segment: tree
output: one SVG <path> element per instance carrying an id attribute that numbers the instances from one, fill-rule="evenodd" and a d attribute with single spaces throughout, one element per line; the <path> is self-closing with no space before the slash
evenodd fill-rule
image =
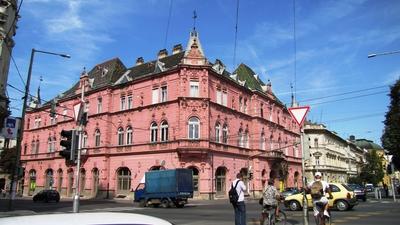
<path id="1" fill-rule="evenodd" d="M 15 167 L 16 157 L 17 154 L 15 153 L 17 152 L 16 147 L 12 147 L 14 148 L 5 149 L 1 152 L 0 157 L 0 170 L 4 171 L 3 172 L 11 174 L 13 171 Z"/>
<path id="2" fill-rule="evenodd" d="M 394 164 L 396 168 L 400 168 L 400 78 L 391 88 L 389 95 L 391 99 L 389 110 L 386 114 L 386 119 L 385 117 L 384 125 L 385 125 L 383 134 L 381 138 L 382 144 L 384 149 L 388 150 L 391 155 L 393 155 L 392 159 Z"/>
<path id="3" fill-rule="evenodd" d="M 366 154 L 366 160 L 367 162 L 363 167 L 361 171 L 360 176 L 363 182 L 367 183 L 371 183 L 375 186 L 383 179 L 384 175 L 384 169 L 382 163 L 382 156 L 379 156 L 376 152 L 376 150 L 369 150 L 371 151 Z"/>

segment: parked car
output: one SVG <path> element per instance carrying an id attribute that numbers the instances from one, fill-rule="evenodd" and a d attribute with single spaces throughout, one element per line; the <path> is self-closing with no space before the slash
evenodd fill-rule
<path id="1" fill-rule="evenodd" d="M 366 191 L 369 192 L 373 192 L 374 191 L 374 187 L 373 184 L 366 184 L 365 187 Z"/>
<path id="2" fill-rule="evenodd" d="M 329 199 L 329 205 L 331 208 L 335 208 L 340 211 L 348 210 L 352 208 L 358 204 L 357 198 L 352 189 L 345 184 L 335 183 L 329 183 L 333 197 L 333 199 Z M 303 193 L 298 193 L 285 198 L 284 203 L 285 207 L 293 211 L 302 209 L 303 205 Z M 312 209 L 312 199 L 310 194 L 307 194 L 306 197 L 308 202 L 308 206 Z"/>
<path id="3" fill-rule="evenodd" d="M 362 185 L 358 184 L 348 184 L 348 185 L 352 190 L 353 188 L 353 190 L 355 194 L 357 199 L 361 199 L 365 202 L 367 198 L 367 192 L 366 190 Z"/>
<path id="4" fill-rule="evenodd" d="M 60 197 L 59 193 L 55 190 L 43 190 L 33 196 L 33 200 L 34 202 L 41 201 L 47 202 L 52 201 L 59 202 L 60 198 Z"/>
<path id="5" fill-rule="evenodd" d="M 281 194 L 283 198 L 285 198 L 291 195 L 293 195 L 299 193 L 300 193 L 299 189 L 298 189 L 294 187 L 287 187 Z"/>

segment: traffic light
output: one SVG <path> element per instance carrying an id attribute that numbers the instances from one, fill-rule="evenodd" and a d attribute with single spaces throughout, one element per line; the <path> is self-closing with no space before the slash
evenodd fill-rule
<path id="1" fill-rule="evenodd" d="M 61 138 L 64 139 L 60 141 L 60 145 L 65 148 L 61 151 L 59 152 L 60 156 L 61 156 L 67 160 L 65 161 L 74 162 L 75 162 L 77 158 L 77 152 L 79 137 L 78 139 L 77 132 L 74 130 L 62 130 L 61 133 Z"/>

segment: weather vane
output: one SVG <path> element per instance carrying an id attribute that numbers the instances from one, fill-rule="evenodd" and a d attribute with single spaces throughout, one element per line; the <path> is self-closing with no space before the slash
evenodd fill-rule
<path id="1" fill-rule="evenodd" d="M 193 20 L 193 30 L 195 30 L 197 15 L 196 10 L 194 10 L 193 13 L 193 18 L 192 16 Z"/>

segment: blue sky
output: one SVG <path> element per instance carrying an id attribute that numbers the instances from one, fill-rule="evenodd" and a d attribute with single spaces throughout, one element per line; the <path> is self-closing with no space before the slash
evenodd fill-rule
<path id="1" fill-rule="evenodd" d="M 239 7 L 236 64 L 243 62 L 251 67 L 264 81 L 271 80 L 274 93 L 286 104 L 290 103 L 290 83 L 295 83 L 296 96 L 301 105 L 310 105 L 311 109 L 308 118 L 316 122 L 321 122 L 344 138 L 352 134 L 359 138 L 371 139 L 380 144 L 380 137 L 382 133 L 384 116 L 389 103 L 389 85 L 393 84 L 400 76 L 400 54 L 396 54 L 371 58 L 367 58 L 367 54 L 400 50 L 400 0 L 340 0 L 296 0 L 295 6 L 296 30 L 296 67 L 294 49 L 294 15 L 293 0 L 241 0 Z M 169 27 L 167 26 L 169 16 L 170 0 L 120 0 L 116 1 L 100 0 L 25 0 L 22 5 L 13 56 L 23 79 L 26 79 L 31 48 L 42 50 L 70 54 L 73 58 L 69 59 L 42 54 L 35 54 L 31 86 L 31 94 L 35 94 L 42 75 L 41 96 L 44 100 L 49 100 L 70 87 L 78 80 L 83 67 L 90 69 L 99 63 L 118 56 L 128 68 L 133 66 L 137 57 L 143 56 L 146 61 L 155 59 L 159 50 L 165 48 L 171 52 L 172 46 L 179 43 L 186 45 L 190 31 L 193 26 L 193 10 L 197 11 L 196 29 L 199 33 L 203 48 L 208 59 L 212 62 L 217 58 L 222 60 L 232 72 L 234 67 L 233 61 L 236 9 L 236 1 L 232 0 L 173 0 Z M 12 114 L 19 117 L 21 113 L 22 93 L 9 87 L 8 92 L 11 99 Z M 23 84 L 14 65 L 10 64 L 9 83 L 23 91 Z M 320 98 L 331 95 L 338 95 L 328 98 Z M 340 95 L 349 92 L 353 94 Z"/>

